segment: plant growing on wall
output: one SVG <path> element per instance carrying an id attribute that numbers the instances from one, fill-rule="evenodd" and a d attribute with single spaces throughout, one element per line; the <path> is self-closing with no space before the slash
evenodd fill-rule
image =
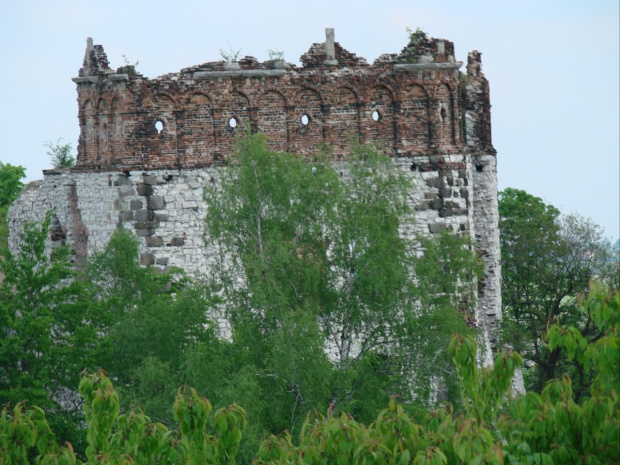
<path id="1" fill-rule="evenodd" d="M 409 41 L 408 42 L 408 46 L 414 51 L 419 47 L 420 42 L 427 39 L 427 34 L 421 29 L 418 26 L 415 31 L 408 27 L 406 29 L 408 36 Z"/>
<path id="2" fill-rule="evenodd" d="M 71 154 L 72 150 L 72 147 L 70 143 L 64 144 L 61 143 L 62 137 L 53 144 L 50 140 L 43 145 L 48 149 L 47 154 L 50 158 L 54 168 L 63 168 L 70 167 L 75 165 L 75 157 Z"/>
<path id="3" fill-rule="evenodd" d="M 119 74 L 127 74 L 131 76 L 132 75 L 136 74 L 136 68 L 140 62 L 137 60 L 133 63 L 130 61 L 126 55 L 122 55 L 123 61 L 124 61 L 124 65 L 117 69 L 116 73 Z"/>
<path id="4" fill-rule="evenodd" d="M 234 50 L 230 45 L 229 45 L 227 49 L 220 49 L 219 52 L 222 59 L 227 63 L 232 63 L 237 62 L 239 57 L 241 53 L 241 49 Z"/>
<path id="5" fill-rule="evenodd" d="M 269 60 L 276 61 L 283 61 L 284 59 L 284 51 L 275 49 L 269 49 L 268 52 Z"/>

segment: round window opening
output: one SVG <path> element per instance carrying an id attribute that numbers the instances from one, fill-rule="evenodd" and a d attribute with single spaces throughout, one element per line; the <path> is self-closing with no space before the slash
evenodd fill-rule
<path id="1" fill-rule="evenodd" d="M 155 129 L 157 130 L 158 134 L 161 134 L 163 130 L 164 126 L 163 122 L 160 120 L 159 120 L 155 122 Z"/>
<path id="2" fill-rule="evenodd" d="M 309 118 L 305 113 L 301 118 L 301 123 L 305 126 L 307 126 L 309 123 Z"/>
<path id="3" fill-rule="evenodd" d="M 376 122 L 378 122 L 381 118 L 381 117 L 380 113 L 376 110 L 372 112 L 372 119 Z"/>
<path id="4" fill-rule="evenodd" d="M 229 121 L 229 126 L 234 129 L 235 128 L 237 127 L 237 122 L 236 118 L 232 117 L 231 117 Z"/>

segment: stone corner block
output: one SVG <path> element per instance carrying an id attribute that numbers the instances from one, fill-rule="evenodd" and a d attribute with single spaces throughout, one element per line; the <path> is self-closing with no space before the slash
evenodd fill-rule
<path id="1" fill-rule="evenodd" d="M 153 214 L 149 210 L 143 209 L 141 210 L 136 210 L 134 214 L 134 219 L 137 221 L 150 221 L 152 218 Z"/>
<path id="2" fill-rule="evenodd" d="M 163 196 L 155 195 L 154 195 L 148 198 L 148 208 L 151 210 L 160 210 L 165 208 L 165 202 Z"/>
<path id="3" fill-rule="evenodd" d="M 150 253 L 141 253 L 140 256 L 140 264 L 142 265 L 149 266 L 154 264 L 155 262 L 154 255 Z"/>
<path id="4" fill-rule="evenodd" d="M 446 225 L 443 223 L 433 223 L 428 225 L 429 232 L 433 233 L 437 233 L 442 231 L 446 229 Z"/>

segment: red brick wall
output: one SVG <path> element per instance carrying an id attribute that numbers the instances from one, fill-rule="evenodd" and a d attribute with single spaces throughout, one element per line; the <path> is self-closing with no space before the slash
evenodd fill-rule
<path id="1" fill-rule="evenodd" d="M 271 149 L 311 155 L 328 146 L 335 160 L 346 156 L 350 142 L 355 140 L 376 145 L 391 156 L 406 156 L 459 153 L 491 150 L 488 84 L 479 69 L 479 53 L 470 56 L 467 84 L 460 74 L 452 54 L 454 49 L 450 42 L 430 38 L 414 51 L 409 44 L 400 55 L 378 61 L 371 66 L 336 44 L 337 66 L 322 65 L 324 46 L 316 43 L 302 58 L 305 67 L 274 70 L 250 57 L 242 59 L 238 71 L 226 71 L 222 62 L 207 63 L 149 81 L 130 67 L 121 68 L 115 73 L 109 68 L 102 47 L 95 46 L 76 81 L 78 85 L 79 116 L 81 131 L 78 153 L 78 170 L 126 169 L 190 168 L 224 163 L 231 151 L 235 138 L 246 125 L 267 135 Z M 476 136 L 464 141 L 463 114 L 467 108 L 475 123 Z M 234 128 L 229 124 L 233 117 L 238 125 Z M 163 125 L 161 132 L 156 129 L 157 121 Z"/>

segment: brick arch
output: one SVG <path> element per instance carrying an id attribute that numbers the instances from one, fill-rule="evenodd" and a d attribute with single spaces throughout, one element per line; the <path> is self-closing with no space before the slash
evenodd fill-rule
<path id="1" fill-rule="evenodd" d="M 185 105 L 184 110 L 179 116 L 179 130 L 178 139 L 180 164 L 184 167 L 204 166 L 212 163 L 215 149 L 214 121 L 212 103 L 211 99 L 207 94 L 200 92 L 196 92 L 189 96 Z"/>
<path id="2" fill-rule="evenodd" d="M 360 133 L 359 128 L 359 100 L 356 92 L 349 87 L 342 86 L 335 89 L 330 96 L 329 118 L 328 123 L 330 138 L 330 143 L 336 157 L 343 157 L 348 151 L 351 141 L 359 138 Z"/>
<path id="3" fill-rule="evenodd" d="M 368 87 L 361 95 L 360 100 L 364 102 L 370 102 L 372 96 L 375 92 L 375 89 L 379 88 L 383 88 L 388 92 L 390 101 L 394 103 L 397 99 L 397 93 L 393 87 L 387 83 L 381 82 L 372 87 Z"/>
<path id="4" fill-rule="evenodd" d="M 217 107 L 213 110 L 214 124 L 215 145 L 214 162 L 218 163 L 222 162 L 230 153 L 234 144 L 235 136 L 245 126 L 250 124 L 250 100 L 246 94 L 235 90 L 232 90 L 223 95 Z M 230 121 L 233 117 L 236 122 L 236 128 L 230 127 Z"/>
<path id="5" fill-rule="evenodd" d="M 417 98 L 431 98 L 428 85 L 423 82 L 418 80 L 411 80 L 401 87 L 401 101 L 404 95 L 413 93 Z M 432 93 L 432 88 L 430 90 Z"/>
<path id="6" fill-rule="evenodd" d="M 295 89 L 292 95 L 293 104 L 295 105 L 303 101 L 302 94 L 310 92 L 315 94 L 318 99 L 320 106 L 325 102 L 327 98 L 322 91 L 322 90 L 314 86 L 304 84 L 304 85 L 299 88 Z"/>
<path id="7" fill-rule="evenodd" d="M 275 93 L 279 95 L 284 101 L 284 105 L 289 106 L 291 105 L 291 98 L 284 94 L 278 87 L 273 86 L 269 86 L 264 88 L 258 92 L 255 98 L 257 105 L 260 105 L 260 101 L 266 94 L 271 93 Z"/>
<path id="8" fill-rule="evenodd" d="M 163 121 L 164 127 L 162 134 L 174 134 L 176 138 L 176 118 L 175 114 L 176 106 L 176 101 L 170 96 L 168 94 L 160 93 L 161 94 L 156 94 L 150 103 L 150 112 L 149 112 L 151 127 L 149 132 L 156 134 L 158 133 L 154 126 L 156 121 Z"/>
<path id="9" fill-rule="evenodd" d="M 395 123 L 395 108 L 393 94 L 391 90 L 385 85 L 377 85 L 368 91 L 367 100 L 367 104 L 361 117 L 361 123 L 364 130 L 365 138 L 365 142 L 373 144 L 381 151 L 389 155 L 394 155 Z M 378 117 L 377 121 L 373 120 L 373 115 Z"/>
<path id="10" fill-rule="evenodd" d="M 150 162 L 148 166 L 159 165 L 178 166 L 177 139 L 176 101 L 169 95 L 165 93 L 159 93 L 145 101 L 145 108 L 147 111 L 142 120 L 142 130 L 146 137 L 142 138 L 140 146 L 140 151 L 147 156 Z M 159 133 L 155 126 L 158 121 L 163 122 L 163 130 Z"/>
<path id="11" fill-rule="evenodd" d="M 450 86 L 446 82 L 441 82 L 435 87 L 434 92 L 435 102 L 436 138 L 437 142 L 440 146 L 445 145 L 453 145 L 455 142 L 454 100 Z"/>
<path id="12" fill-rule="evenodd" d="M 159 92 L 154 95 L 153 99 L 154 101 L 161 100 L 168 100 L 171 104 L 172 105 L 176 107 L 177 105 L 177 99 L 173 97 L 170 93 L 164 92 Z"/>
<path id="13" fill-rule="evenodd" d="M 197 104 L 204 108 L 211 110 L 213 105 L 212 100 L 209 95 L 203 92 L 196 92 L 192 94 L 187 98 L 187 105 L 195 105 Z"/>
<path id="14" fill-rule="evenodd" d="M 431 87 L 431 91 L 430 96 L 432 98 L 438 98 L 439 93 L 443 93 L 447 90 L 450 96 L 452 96 L 453 90 L 452 83 L 446 80 L 441 80 L 435 83 L 435 85 Z"/>
<path id="15" fill-rule="evenodd" d="M 291 134 L 289 148 L 292 152 L 302 154 L 310 154 L 317 153 L 321 150 L 324 140 L 324 128 L 325 116 L 323 113 L 323 106 L 324 98 L 316 88 L 308 86 L 303 86 L 294 96 L 294 107 L 291 112 L 290 130 Z M 301 120 L 304 115 L 308 118 L 308 124 L 304 125 Z"/>
<path id="16" fill-rule="evenodd" d="M 225 93 L 216 105 L 217 112 L 224 117 L 227 126 L 230 118 L 233 117 L 240 119 L 239 123 L 249 123 L 249 110 L 251 106 L 249 97 L 245 93 L 235 90 Z"/>
<path id="17" fill-rule="evenodd" d="M 419 154 L 428 152 L 429 148 L 430 140 L 429 103 L 428 92 L 420 83 L 412 82 L 402 89 L 400 108 L 400 112 L 401 116 L 398 130 L 399 132 L 400 142 L 405 153 Z"/>
<path id="18" fill-rule="evenodd" d="M 269 149 L 279 151 L 286 151 L 288 147 L 286 101 L 281 93 L 274 90 L 268 90 L 261 95 L 258 99 L 257 109 L 256 114 L 257 130 L 267 136 Z"/>

